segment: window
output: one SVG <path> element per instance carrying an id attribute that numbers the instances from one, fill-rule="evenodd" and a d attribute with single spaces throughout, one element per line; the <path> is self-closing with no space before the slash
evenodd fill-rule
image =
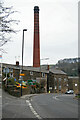
<path id="1" fill-rule="evenodd" d="M 33 73 L 34 72 L 30 71 L 30 75 L 33 75 Z"/>
<path id="2" fill-rule="evenodd" d="M 61 90 L 61 86 L 59 86 L 59 90 Z"/>
<path id="3" fill-rule="evenodd" d="M 77 86 L 77 83 L 75 83 L 75 86 Z"/>
<path id="4" fill-rule="evenodd" d="M 65 77 L 64 79 L 65 83 L 67 80 Z"/>
<path id="5" fill-rule="evenodd" d="M 13 69 L 11 67 L 10 72 L 13 72 Z"/>
<path id="6" fill-rule="evenodd" d="M 61 78 L 59 78 L 59 82 L 61 82 Z"/>
<path id="7" fill-rule="evenodd" d="M 56 89 L 57 89 L 56 85 L 55 88 Z"/>
<path id="8" fill-rule="evenodd" d="M 45 73 L 42 73 L 42 77 L 45 77 Z"/>
<path id="9" fill-rule="evenodd" d="M 56 80 L 58 79 L 54 78 L 55 81 L 58 81 Z"/>
<path id="10" fill-rule="evenodd" d="M 10 77 L 13 77 L 13 73 L 10 73 Z"/>
<path id="11" fill-rule="evenodd" d="M 67 84 L 66 86 L 68 87 L 70 85 Z"/>

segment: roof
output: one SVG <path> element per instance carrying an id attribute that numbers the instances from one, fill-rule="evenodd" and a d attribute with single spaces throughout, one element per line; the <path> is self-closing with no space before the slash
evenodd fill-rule
<path id="1" fill-rule="evenodd" d="M 55 74 L 57 74 L 68 75 L 66 73 L 61 70 L 55 69 L 50 69 L 49 71 Z"/>
<path id="2" fill-rule="evenodd" d="M 42 72 L 47 73 L 51 72 L 55 74 L 59 74 L 66 75 L 66 73 L 61 70 L 55 69 L 50 69 L 48 70 L 44 67 L 37 67 L 27 66 L 23 66 L 23 70 L 27 70 L 31 71 Z M 3 67 L 7 67 L 15 69 L 22 69 L 22 66 L 21 65 L 17 66 L 12 64 L 7 64 L 3 63 Z"/>
<path id="3" fill-rule="evenodd" d="M 77 76 L 68 76 L 69 79 L 79 79 L 79 77 Z"/>
<path id="4" fill-rule="evenodd" d="M 49 70 L 44 69 L 39 67 L 25 66 L 23 66 L 23 70 L 27 70 L 39 72 L 49 73 Z M 22 69 L 22 66 L 21 65 L 17 66 L 12 64 L 4 64 L 3 62 L 3 67 L 7 67 L 15 69 Z"/>

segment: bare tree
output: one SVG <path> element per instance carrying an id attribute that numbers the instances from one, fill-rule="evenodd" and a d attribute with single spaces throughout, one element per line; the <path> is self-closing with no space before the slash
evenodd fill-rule
<path id="1" fill-rule="evenodd" d="M 15 24 L 18 25 L 19 21 L 20 20 L 14 20 L 10 18 L 11 13 L 12 15 L 16 12 L 18 11 L 13 11 L 13 7 L 5 7 L 4 8 L 3 3 L 0 2 L 0 50 L 3 50 L 1 47 L 9 41 L 10 41 L 11 38 L 10 33 L 15 33 L 18 31 L 16 30 L 15 30 L 11 27 Z"/>

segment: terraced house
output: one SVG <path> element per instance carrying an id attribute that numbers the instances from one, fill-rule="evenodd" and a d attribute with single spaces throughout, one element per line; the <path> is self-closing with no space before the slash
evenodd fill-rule
<path id="1" fill-rule="evenodd" d="M 23 78 L 24 81 L 31 80 L 35 80 L 39 83 L 43 83 L 41 84 L 45 83 L 44 86 L 45 92 L 49 92 L 49 90 L 52 94 L 53 92 L 55 93 L 59 93 L 59 92 L 63 93 L 67 92 L 65 91 L 68 90 L 68 78 L 67 74 L 60 70 L 56 69 L 49 69 L 49 65 L 47 68 L 43 67 L 39 66 L 41 67 L 39 67 L 23 66 L 23 74 L 24 72 L 25 76 Z M 20 75 L 22 67 L 21 65 L 19 65 L 16 61 L 16 65 L 8 64 L 3 64 L 3 74 L 4 72 L 4 68 L 8 68 L 9 70 L 8 76 L 16 78 L 18 80 L 19 80 L 21 76 Z M 4 75 L 3 78 L 4 80 Z"/>

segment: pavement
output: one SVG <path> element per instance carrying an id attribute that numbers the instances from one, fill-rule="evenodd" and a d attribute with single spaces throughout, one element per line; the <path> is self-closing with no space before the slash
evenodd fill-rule
<path id="1" fill-rule="evenodd" d="M 3 91 L 2 94 L 2 118 L 36 118 L 34 114 L 32 112 L 29 106 L 29 105 L 30 104 L 25 101 L 29 99 L 29 95 L 27 96 L 25 97 L 27 98 L 19 98 L 12 96 L 7 93 Z"/>

